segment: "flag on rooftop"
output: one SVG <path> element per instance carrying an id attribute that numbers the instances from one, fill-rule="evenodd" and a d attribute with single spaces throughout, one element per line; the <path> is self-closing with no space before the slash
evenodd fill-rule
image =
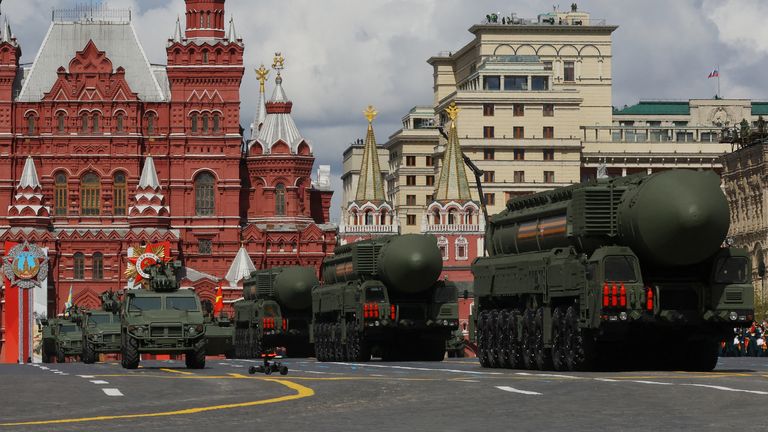
<path id="1" fill-rule="evenodd" d="M 709 75 L 708 78 L 712 78 L 719 77 L 719 73 L 718 69 L 714 69 Z"/>

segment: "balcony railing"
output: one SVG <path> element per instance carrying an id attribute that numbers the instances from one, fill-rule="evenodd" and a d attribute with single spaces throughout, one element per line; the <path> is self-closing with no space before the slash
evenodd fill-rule
<path id="1" fill-rule="evenodd" d="M 340 225 L 339 228 L 339 232 L 343 234 L 346 233 L 367 233 L 394 234 L 398 233 L 398 225 Z"/>
<path id="2" fill-rule="evenodd" d="M 477 224 L 453 224 L 441 225 L 427 224 L 422 226 L 422 232 L 428 233 L 429 232 L 444 232 L 450 233 L 473 232 L 484 232 L 484 226 Z"/>

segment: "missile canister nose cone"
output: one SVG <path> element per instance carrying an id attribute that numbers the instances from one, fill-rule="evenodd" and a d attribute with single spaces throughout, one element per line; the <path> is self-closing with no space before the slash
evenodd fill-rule
<path id="1" fill-rule="evenodd" d="M 681 266 L 700 262 L 716 252 L 726 237 L 729 226 L 729 209 L 727 200 L 721 189 L 719 176 L 712 172 L 701 172 L 686 170 L 672 170 L 656 174 L 646 179 L 632 198 L 628 200 L 631 204 L 623 210 L 621 220 L 621 234 L 625 244 L 630 245 L 637 254 L 642 258 L 664 266 Z"/>
<path id="2" fill-rule="evenodd" d="M 416 293 L 426 290 L 436 282 L 442 270 L 442 257 L 433 236 L 412 234 L 394 237 L 383 249 L 379 260 L 379 271 L 389 288 L 408 293 Z"/>

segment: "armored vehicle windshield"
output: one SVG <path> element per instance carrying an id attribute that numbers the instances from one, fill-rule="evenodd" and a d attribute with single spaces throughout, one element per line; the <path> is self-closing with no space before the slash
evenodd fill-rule
<path id="1" fill-rule="evenodd" d="M 88 318 L 88 323 L 97 325 L 102 324 L 106 324 L 113 323 L 113 313 L 103 314 L 91 314 Z"/>
<path id="2" fill-rule="evenodd" d="M 195 312 L 200 311 L 196 298 L 188 296 L 186 297 L 172 297 L 170 296 L 166 298 L 166 309 L 172 309 L 184 311 L 191 311 Z"/>
<path id="3" fill-rule="evenodd" d="M 135 297 L 131 298 L 129 306 L 129 312 L 138 312 L 152 310 L 162 310 L 162 298 L 159 296 L 142 296 L 140 297 Z"/>
<path id="4" fill-rule="evenodd" d="M 74 324 L 66 324 L 60 326 L 60 332 L 65 333 L 73 332 L 77 331 L 77 326 Z"/>

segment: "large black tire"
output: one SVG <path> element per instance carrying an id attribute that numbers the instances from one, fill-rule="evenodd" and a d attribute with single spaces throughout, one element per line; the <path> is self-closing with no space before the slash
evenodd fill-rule
<path id="1" fill-rule="evenodd" d="M 262 350 L 262 340 L 260 328 L 258 325 L 255 327 L 249 327 L 248 332 L 248 343 L 246 351 L 248 352 L 248 358 L 255 359 L 261 358 Z"/>
<path id="2" fill-rule="evenodd" d="M 57 345 L 56 352 L 56 362 L 59 363 L 64 363 L 66 362 L 66 358 L 62 348 L 58 346 Z"/>
<path id="3" fill-rule="evenodd" d="M 504 309 L 499 311 L 498 318 L 496 322 L 496 340 L 497 350 L 496 348 L 498 365 L 500 367 L 507 368 L 511 368 L 511 338 L 512 336 L 509 331 L 509 322 L 511 318 L 511 311 Z"/>
<path id="4" fill-rule="evenodd" d="M 584 330 L 579 328 L 579 313 L 578 308 L 574 306 L 570 306 L 567 310 L 565 320 L 567 338 L 566 342 L 567 346 L 567 355 L 566 359 L 567 369 L 571 371 L 584 371 L 593 369 L 595 365 L 596 355 L 596 347 L 592 335 Z"/>
<path id="5" fill-rule="evenodd" d="M 719 345 L 717 340 L 697 340 L 686 343 L 686 350 L 684 354 L 684 368 L 686 371 L 701 372 L 707 372 L 712 371 L 716 367 L 718 360 L 718 355 Z"/>
<path id="6" fill-rule="evenodd" d="M 501 358 L 501 343 L 499 330 L 498 328 L 500 319 L 498 310 L 494 309 L 489 312 L 486 326 L 487 330 L 488 361 L 491 368 L 497 368 L 502 366 L 503 361 Z"/>
<path id="7" fill-rule="evenodd" d="M 185 364 L 188 369 L 204 369 L 206 361 L 205 357 L 206 355 L 205 345 L 204 340 L 196 344 L 193 351 L 187 352 L 185 355 Z"/>
<path id="8" fill-rule="evenodd" d="M 354 322 L 348 322 L 347 327 L 348 353 L 350 361 L 359 362 L 366 362 L 370 360 L 370 352 L 365 345 L 361 332 L 358 331 Z"/>
<path id="9" fill-rule="evenodd" d="M 537 366 L 535 346 L 536 344 L 535 337 L 535 330 L 534 313 L 528 309 L 525 309 L 522 316 L 522 329 L 521 344 L 522 364 L 525 369 L 533 369 Z"/>
<path id="10" fill-rule="evenodd" d="M 126 334 L 123 335 L 122 352 L 122 358 L 121 363 L 123 368 L 130 369 L 134 369 L 138 368 L 140 361 L 140 355 L 138 349 L 138 341 L 134 338 Z"/>
<path id="11" fill-rule="evenodd" d="M 567 362 L 567 335 L 565 321 L 565 314 L 562 307 L 556 307 L 552 317 L 552 362 L 553 368 L 557 371 L 564 371 L 568 369 Z"/>
<path id="12" fill-rule="evenodd" d="M 53 355 L 53 354 L 48 352 L 48 349 L 46 348 L 46 344 L 42 344 L 41 352 L 42 362 L 45 363 L 52 363 Z"/>
<path id="13" fill-rule="evenodd" d="M 476 330 L 476 338 L 478 345 L 478 356 L 481 366 L 486 368 L 491 367 L 489 355 L 490 355 L 490 350 L 488 344 L 488 311 L 483 311 L 478 315 Z"/>
<path id="14" fill-rule="evenodd" d="M 507 323 L 507 333 L 509 336 L 509 368 L 516 369 L 523 367 L 522 351 L 521 336 L 519 331 L 522 315 L 519 310 L 513 309 L 510 313 Z"/>
<path id="15" fill-rule="evenodd" d="M 553 368 L 552 361 L 551 349 L 545 347 L 544 338 L 545 334 L 544 329 L 544 309 L 541 307 L 537 309 L 535 317 L 535 348 L 536 368 L 539 370 L 550 370 Z"/>
<path id="16" fill-rule="evenodd" d="M 425 361 L 439 362 L 444 360 L 446 355 L 446 342 L 443 338 L 438 338 L 424 343 L 420 348 L 421 352 L 420 358 Z"/>
<path id="17" fill-rule="evenodd" d="M 326 323 L 321 323 L 316 326 L 315 334 L 316 346 L 315 345 L 316 353 L 316 357 L 318 361 L 323 362 L 328 361 L 328 346 L 326 328 Z"/>
<path id="18" fill-rule="evenodd" d="M 242 359 L 246 358 L 245 355 L 246 355 L 244 347 L 244 339 L 245 329 L 243 328 L 237 327 L 235 328 L 234 347 L 234 352 L 235 358 Z"/>
<path id="19" fill-rule="evenodd" d="M 342 328 L 343 324 L 339 323 L 333 324 L 334 336 L 334 355 L 335 361 L 342 362 L 347 360 L 346 355 L 346 344 L 342 343 Z"/>
<path id="20" fill-rule="evenodd" d="M 95 348 L 92 343 L 90 343 L 85 337 L 83 340 L 83 345 L 82 354 L 81 358 L 83 363 L 88 364 L 92 364 L 96 362 L 96 357 Z"/>

